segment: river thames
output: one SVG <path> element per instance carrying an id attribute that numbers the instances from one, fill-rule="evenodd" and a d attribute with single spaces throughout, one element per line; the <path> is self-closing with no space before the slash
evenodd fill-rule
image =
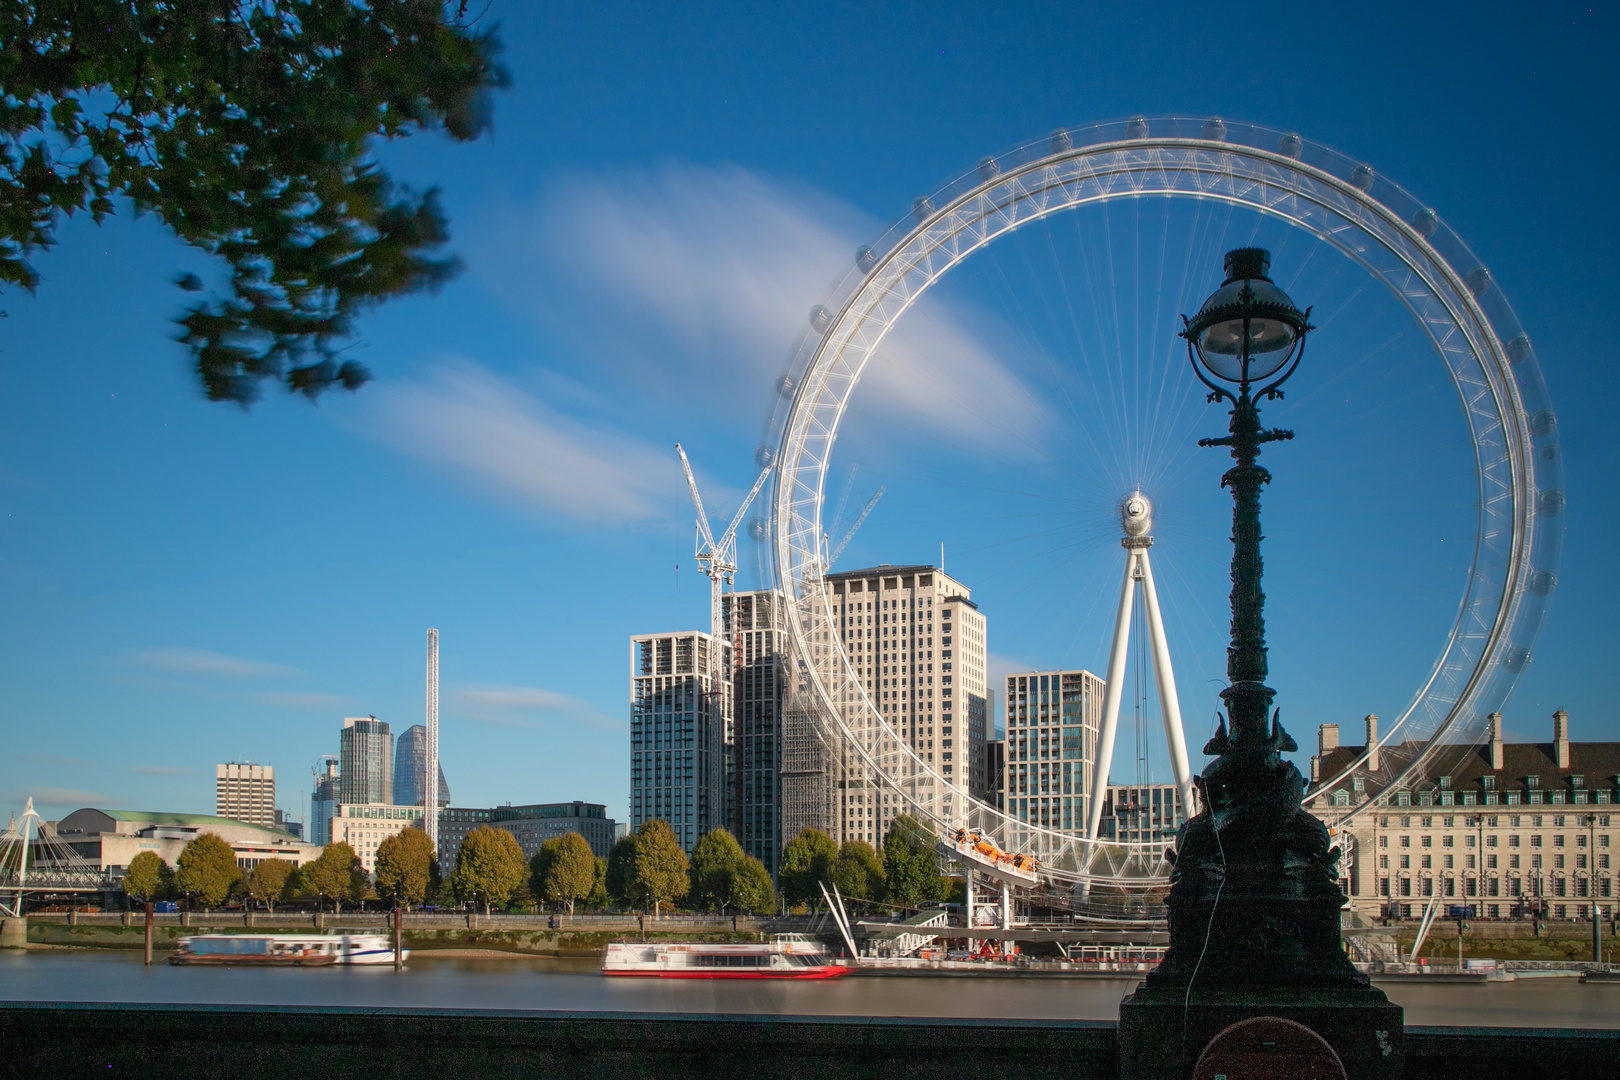
<path id="1" fill-rule="evenodd" d="M 417 954 L 401 973 L 390 968 L 177 968 L 161 962 L 147 969 L 137 951 L 42 950 L 0 955 L 0 1001 L 172 1003 L 565 1011 L 1116 1020 L 1120 998 L 1135 986 L 1137 979 L 854 977 L 821 982 L 628 979 L 604 979 L 595 960 L 477 959 Z M 1585 984 L 1566 978 L 1526 978 L 1507 983 L 1452 985 L 1398 982 L 1377 984 L 1406 1011 L 1408 1025 L 1591 1028 L 1620 1028 L 1620 983 Z"/>

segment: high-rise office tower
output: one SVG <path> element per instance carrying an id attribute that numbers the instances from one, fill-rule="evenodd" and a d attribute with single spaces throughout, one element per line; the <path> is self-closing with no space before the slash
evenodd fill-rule
<path id="1" fill-rule="evenodd" d="M 314 775 L 314 788 L 311 798 L 310 826 L 306 840 L 310 843 L 320 845 L 331 843 L 331 825 L 339 800 L 339 759 L 328 754 L 312 771 Z"/>
<path id="2" fill-rule="evenodd" d="M 829 574 L 826 579 L 833 624 L 872 702 L 878 707 L 898 741 L 909 746 L 940 780 L 938 786 L 927 776 L 910 778 L 906 795 L 884 778 L 884 770 L 870 768 L 855 747 L 839 747 L 835 793 L 838 839 L 861 839 L 877 845 L 896 814 L 906 812 L 910 797 L 928 804 L 947 821 L 964 816 L 968 797 L 985 797 L 985 748 L 990 722 L 986 664 L 987 622 L 962 584 L 932 565 L 886 566 Z M 903 755 L 861 704 L 849 704 L 846 718 L 871 755 L 903 769 Z"/>
<path id="3" fill-rule="evenodd" d="M 234 763 L 216 764 L 216 816 L 273 828 L 277 827 L 275 803 L 275 779 L 273 766 Z"/>
<path id="4" fill-rule="evenodd" d="M 428 732 L 425 725 L 418 724 L 410 727 L 398 737 L 394 753 L 393 778 L 393 804 L 402 806 L 425 805 L 425 781 L 428 752 Z M 438 769 L 438 804 L 442 807 L 450 806 L 450 795 L 441 765 Z"/>
<path id="5" fill-rule="evenodd" d="M 782 593 L 774 589 L 729 594 L 722 599 L 724 627 L 731 646 L 732 714 L 730 754 L 734 774 L 732 828 L 744 851 L 764 863 L 774 876 L 778 867 L 782 842 L 789 838 L 782 833 L 784 708 L 790 664 Z"/>
<path id="6" fill-rule="evenodd" d="M 630 640 L 631 756 L 630 816 L 633 829 L 648 820 L 665 819 L 688 854 L 703 832 L 728 824 L 725 778 L 726 720 L 729 714 L 730 680 L 724 676 L 713 686 L 711 649 L 722 649 L 720 672 L 730 670 L 729 649 L 703 631 L 633 636 Z"/>
<path id="7" fill-rule="evenodd" d="M 1085 670 L 1013 673 L 1005 679 L 1005 726 L 1003 794 L 1006 814 L 1019 820 L 1049 829 L 1082 835 L 1086 831 L 1095 782 L 1095 766 L 1105 681 Z"/>
<path id="8" fill-rule="evenodd" d="M 340 741 L 339 802 L 346 804 L 393 804 L 393 741 L 388 723 L 372 717 L 344 718 Z"/>

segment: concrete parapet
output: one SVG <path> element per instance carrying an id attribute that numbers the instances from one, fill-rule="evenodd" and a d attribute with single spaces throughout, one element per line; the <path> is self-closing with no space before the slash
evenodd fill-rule
<path id="1" fill-rule="evenodd" d="M 309 1073 L 314 1062 L 325 1076 L 443 1075 L 474 1080 L 521 1075 L 620 1078 L 769 1076 L 783 1080 L 843 1080 L 847 1078 L 1001 1080 L 1117 1080 L 1117 1026 L 1107 1022 L 592 1013 L 524 1013 L 472 1010 L 240 1006 L 64 1005 L 0 1002 L 0 1038 L 9 1068 L 34 1080 L 84 1075 L 87 1061 L 116 1074 L 134 1072 L 176 1080 L 218 1076 L 220 1061 L 230 1061 L 232 1080 L 257 1080 Z M 1406 1028 L 1404 1041 L 1405 1075 L 1432 1080 L 1477 1080 L 1482 1076 L 1611 1076 L 1620 1057 L 1620 1031 L 1465 1028 Z"/>
<path id="2" fill-rule="evenodd" d="M 28 923 L 27 916 L 22 917 L 7 917 L 0 920 L 0 949 L 25 949 L 27 944 Z"/>

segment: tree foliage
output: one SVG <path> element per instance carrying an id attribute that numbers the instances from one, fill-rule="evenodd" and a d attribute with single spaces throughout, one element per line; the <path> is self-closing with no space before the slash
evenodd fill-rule
<path id="1" fill-rule="evenodd" d="M 506 904 L 527 875 L 528 868 L 520 846 L 511 832 L 485 825 L 470 831 L 463 840 L 457 854 L 456 867 L 451 876 L 451 883 L 456 895 L 461 899 L 483 904 L 486 915 L 492 906 Z"/>
<path id="2" fill-rule="evenodd" d="M 881 900 L 885 892 L 885 882 L 883 865 L 874 849 L 867 841 L 851 839 L 842 844 L 830 869 L 830 878 L 843 896 L 869 900 Z"/>
<path id="3" fill-rule="evenodd" d="M 831 880 L 831 866 L 838 853 L 838 845 L 826 834 L 816 829 L 806 829 L 784 845 L 782 861 L 778 873 L 778 881 L 784 897 L 792 904 L 818 904 L 823 902 L 819 883 Z"/>
<path id="4" fill-rule="evenodd" d="M 342 903 L 359 903 L 369 889 L 369 881 L 362 863 L 350 845 L 342 840 L 326 845 L 319 858 L 301 868 L 302 888 L 324 900 L 329 899 L 334 903 L 334 912 L 341 912 Z"/>
<path id="5" fill-rule="evenodd" d="M 730 875 L 730 887 L 727 901 L 724 906 L 755 914 L 768 914 L 775 908 L 775 895 L 769 872 L 761 861 L 754 857 L 745 855 L 743 860 Z"/>
<path id="6" fill-rule="evenodd" d="M 375 862 L 375 879 L 380 893 L 406 908 L 424 901 L 431 885 L 436 855 L 431 841 L 422 829 L 409 827 L 383 840 L 378 846 Z"/>
<path id="7" fill-rule="evenodd" d="M 685 896 L 689 888 L 689 860 L 668 822 L 656 819 L 644 822 L 634 837 L 630 893 L 635 902 L 656 912 L 661 906 Z"/>
<path id="8" fill-rule="evenodd" d="M 934 852 L 935 836 L 927 825 L 912 815 L 903 814 L 895 817 L 884 840 L 882 857 L 887 900 L 897 904 L 913 904 L 926 900 L 943 900 L 951 894 L 951 881 L 939 873 Z"/>
<path id="9" fill-rule="evenodd" d="M 732 888 L 732 880 L 746 855 L 731 832 L 724 828 L 715 828 L 704 834 L 695 844 L 690 858 L 689 873 L 689 900 L 694 907 L 710 910 L 721 909 L 729 905 Z"/>
<path id="10" fill-rule="evenodd" d="M 173 871 L 161 857 L 152 851 L 141 851 L 132 858 L 122 883 L 123 890 L 130 899 L 144 903 L 164 899 L 171 895 L 173 887 Z"/>
<path id="11" fill-rule="evenodd" d="M 458 266 L 440 251 L 449 234 L 434 190 L 418 193 L 396 182 L 374 159 L 375 142 L 433 128 L 470 141 L 488 127 L 488 92 L 509 82 L 493 29 L 476 30 L 435 0 L 186 0 L 55 0 L 0 5 L 0 281 L 33 290 L 40 280 L 28 257 L 53 245 L 61 216 L 87 212 L 99 224 L 123 197 L 140 213 L 153 213 L 187 243 L 224 260 L 230 272 L 225 294 L 196 301 L 177 322 L 209 398 L 248 403 L 267 379 L 312 396 L 335 385 L 355 389 L 370 377 L 363 366 L 338 354 L 358 315 L 381 300 L 439 286 Z M 184 290 L 201 292 L 203 283 L 190 273 L 177 280 Z"/>
<path id="12" fill-rule="evenodd" d="M 594 857 L 594 875 L 592 892 L 584 899 L 587 907 L 598 910 L 605 908 L 610 904 L 611 898 L 606 886 L 608 867 L 608 859 L 601 857 Z"/>
<path id="13" fill-rule="evenodd" d="M 604 888 L 612 903 L 622 908 L 635 907 L 639 901 L 634 892 L 634 864 L 637 838 L 634 833 L 618 839 L 610 850 L 603 878 Z"/>
<path id="14" fill-rule="evenodd" d="M 246 882 L 248 894 L 265 905 L 273 912 L 276 903 L 288 896 L 288 888 L 296 868 L 294 863 L 284 860 L 270 859 L 259 862 L 249 874 Z"/>
<path id="15" fill-rule="evenodd" d="M 175 879 L 176 888 L 206 909 L 220 905 L 230 894 L 232 887 L 242 876 L 233 848 L 219 836 L 212 833 L 201 833 L 188 843 L 177 860 Z"/>
<path id="16" fill-rule="evenodd" d="M 575 903 L 590 896 L 595 886 L 597 877 L 597 860 L 584 837 L 575 831 L 545 841 L 530 864 L 530 881 L 533 894 L 551 903 L 566 903 L 572 916 Z"/>

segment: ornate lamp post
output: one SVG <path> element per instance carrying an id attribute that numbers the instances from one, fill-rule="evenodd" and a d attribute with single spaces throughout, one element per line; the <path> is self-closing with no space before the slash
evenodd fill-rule
<path id="1" fill-rule="evenodd" d="M 1273 1045 L 1292 1024 L 1357 1076 L 1399 1076 L 1402 1014 L 1345 956 L 1340 930 L 1341 893 L 1334 868 L 1340 855 L 1323 824 L 1300 807 L 1305 782 L 1296 767 L 1280 755 L 1298 749 L 1272 708 L 1263 614 L 1260 493 L 1272 477 L 1257 461 L 1263 444 L 1293 438 L 1293 432 L 1261 428 L 1257 403 L 1282 396 L 1281 386 L 1298 369 L 1310 331 L 1309 309 L 1301 311 L 1269 277 L 1270 255 L 1261 248 L 1240 248 L 1225 255 L 1226 281 L 1184 325 L 1190 360 L 1212 401 L 1232 403 L 1227 436 L 1201 440 L 1199 445 L 1228 447 L 1235 463 L 1221 478 L 1233 496 L 1231 619 L 1225 716 L 1203 752 L 1216 757 L 1197 780 L 1206 810 L 1184 824 L 1177 837 L 1169 897 L 1170 945 L 1164 961 L 1121 1006 L 1121 1075 L 1129 1080 L 1189 1075 L 1202 1054 L 1225 1059 L 1237 1050 L 1222 1032 L 1240 1022 L 1272 1025 L 1264 1039 L 1251 1030 L 1242 1037 L 1257 1046 Z M 1164 1038 L 1168 1030 L 1182 1034 L 1180 1046 Z"/>

